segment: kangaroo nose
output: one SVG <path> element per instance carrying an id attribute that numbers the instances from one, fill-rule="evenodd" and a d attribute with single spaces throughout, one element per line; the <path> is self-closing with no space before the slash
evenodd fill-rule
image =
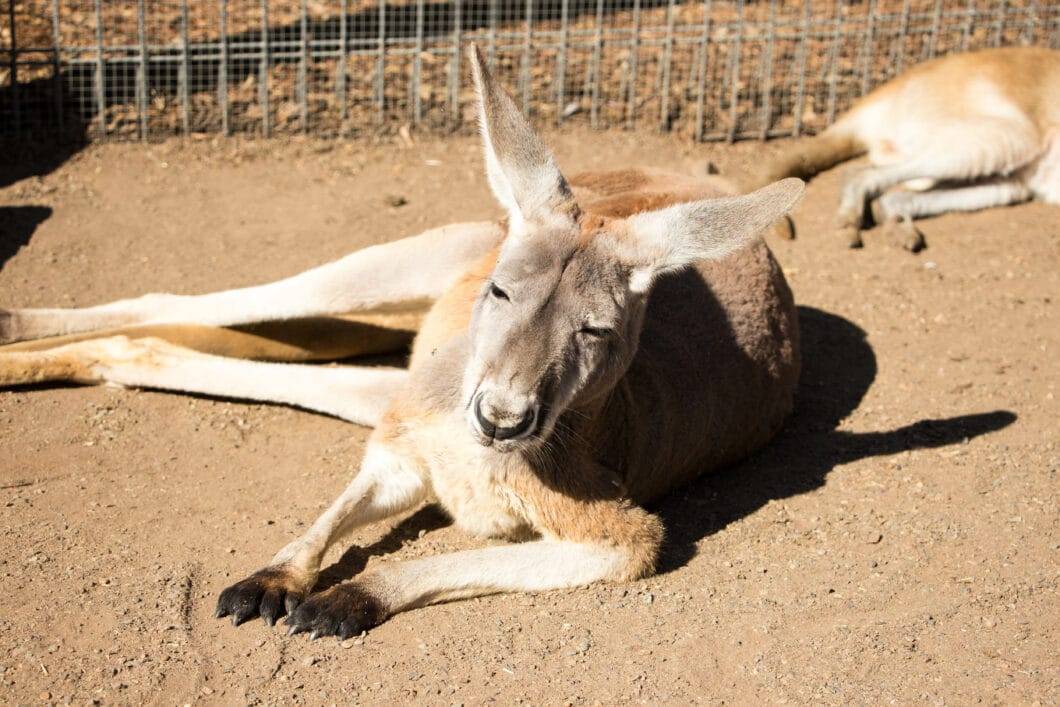
<path id="1" fill-rule="evenodd" d="M 481 396 L 474 401 L 474 414 L 482 432 L 485 436 L 500 440 L 505 440 L 514 438 L 524 435 L 530 430 L 536 419 L 536 408 L 530 408 L 525 411 L 519 421 L 514 426 L 499 426 L 487 418 L 483 413 L 481 407 Z"/>

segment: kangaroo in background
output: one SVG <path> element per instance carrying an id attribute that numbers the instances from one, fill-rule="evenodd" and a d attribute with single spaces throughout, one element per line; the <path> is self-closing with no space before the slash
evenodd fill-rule
<path id="1" fill-rule="evenodd" d="M 0 347 L 0 385 L 50 380 L 99 381 L 293 404 L 375 427 L 356 478 L 305 534 L 280 550 L 267 566 L 221 592 L 215 613 L 238 624 L 259 615 L 270 625 L 286 612 L 291 632 L 350 637 L 400 611 L 440 601 L 503 591 L 542 590 L 641 577 L 653 572 L 663 535 L 661 522 L 640 506 L 706 471 L 739 460 L 767 443 L 791 411 L 801 358 L 793 299 L 780 269 L 758 235 L 792 207 L 803 192 L 800 180 L 788 179 L 745 196 L 724 196 L 715 183 L 634 168 L 565 180 L 552 156 L 472 46 L 470 58 L 479 99 L 487 177 L 508 218 L 502 223 L 456 224 L 372 248 L 274 284 L 197 296 L 154 295 L 78 310 L 13 309 L 0 315 L 0 341 L 64 336 Z M 510 537 L 524 542 L 387 564 L 312 595 L 326 550 L 354 528 L 409 509 L 433 494 L 458 525 L 478 535 Z M 408 369 L 354 366 L 324 367 L 295 363 L 402 345 L 399 328 L 418 327 Z"/>
<path id="2" fill-rule="evenodd" d="M 913 220 L 951 211 L 969 211 L 1037 199 L 1060 205 L 1060 51 L 1039 47 L 1011 47 L 950 55 L 917 66 L 862 98 L 834 124 L 816 137 L 795 143 L 765 167 L 751 185 L 760 186 L 791 175 L 807 179 L 839 163 L 868 153 L 869 166 L 851 168 L 844 176 L 837 226 L 851 247 L 862 247 L 861 231 L 871 220 L 892 232 L 907 249 L 915 252 L 926 245 Z M 926 190 L 890 190 L 899 184 Z"/>

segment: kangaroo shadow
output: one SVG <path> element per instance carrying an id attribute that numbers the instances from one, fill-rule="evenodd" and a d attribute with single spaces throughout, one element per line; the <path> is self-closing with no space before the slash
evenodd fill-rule
<path id="1" fill-rule="evenodd" d="M 417 538 L 421 532 L 429 532 L 450 525 L 451 520 L 442 508 L 436 503 L 431 503 L 422 507 L 404 519 L 392 528 L 379 540 L 368 546 L 350 546 L 335 563 L 323 569 L 313 590 L 315 592 L 323 591 L 356 575 L 363 571 L 370 557 L 390 554 L 399 550 L 404 544 Z"/>
<path id="2" fill-rule="evenodd" d="M 0 268 L 24 246 L 28 244 L 37 227 L 52 214 L 52 208 L 41 206 L 17 206 L 15 207 L 0 207 Z"/>
<path id="3" fill-rule="evenodd" d="M 1007 427 L 1018 418 L 1013 412 L 1003 410 L 941 419 L 926 419 L 886 432 L 852 433 L 836 429 L 841 420 L 857 408 L 877 374 L 876 358 L 861 329 L 841 317 L 811 307 L 798 307 L 802 339 L 803 367 L 796 399 L 796 411 L 783 431 L 763 450 L 742 463 L 700 478 L 681 492 L 668 496 L 653 509 L 664 519 L 668 535 L 658 571 L 664 574 L 685 565 L 696 555 L 696 542 L 755 512 L 771 500 L 795 496 L 822 486 L 829 472 L 836 466 L 869 457 L 894 454 L 905 450 L 942 447 Z"/>

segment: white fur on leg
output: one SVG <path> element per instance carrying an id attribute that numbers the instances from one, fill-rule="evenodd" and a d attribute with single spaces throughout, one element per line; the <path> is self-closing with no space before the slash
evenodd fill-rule
<path id="1" fill-rule="evenodd" d="M 270 563 L 270 566 L 285 566 L 315 578 L 324 555 L 333 544 L 355 528 L 383 519 L 408 509 L 423 499 L 429 490 L 424 471 L 383 444 L 370 443 L 358 474 L 343 492 L 303 535 L 280 550 Z"/>
<path id="2" fill-rule="evenodd" d="M 286 404 L 331 415 L 362 425 L 375 426 L 392 398 L 409 378 L 405 369 L 352 366 L 336 367 L 258 362 L 210 355 L 177 346 L 157 338 L 129 339 L 125 335 L 78 342 L 40 352 L 0 354 L 0 383 L 8 384 L 54 380 L 72 380 L 80 382 L 107 382 L 131 386 Z M 36 379 L 5 380 L 5 372 L 9 367 L 40 374 Z"/>
<path id="3" fill-rule="evenodd" d="M 360 579 L 369 590 L 385 603 L 389 612 L 393 613 L 437 602 L 501 592 L 540 591 L 581 585 L 605 579 L 624 577 L 628 562 L 626 552 L 620 548 L 552 540 L 541 540 L 527 543 L 493 547 L 436 556 L 383 566 Z"/>
<path id="4" fill-rule="evenodd" d="M 141 324 L 187 323 L 220 326 L 366 311 L 384 306 L 435 299 L 452 286 L 468 267 L 498 244 L 504 235 L 495 223 L 482 222 L 455 224 L 427 231 L 420 235 L 360 250 L 336 261 L 269 284 L 194 296 L 154 294 L 81 309 L 18 309 L 8 312 L 6 329 L 0 329 L 0 343 Z"/>
<path id="5" fill-rule="evenodd" d="M 882 221 L 892 217 L 913 218 L 935 215 L 951 211 L 972 211 L 1026 201 L 1033 196 L 1031 190 L 1022 182 L 1012 178 L 1001 178 L 963 187 L 934 189 L 922 192 L 892 191 L 880 197 L 874 210 L 878 220 Z"/>

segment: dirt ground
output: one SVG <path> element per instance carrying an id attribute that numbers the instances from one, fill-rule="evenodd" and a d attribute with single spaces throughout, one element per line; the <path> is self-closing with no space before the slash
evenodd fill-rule
<path id="1" fill-rule="evenodd" d="M 1060 210 L 1040 203 L 924 221 L 929 249 L 913 256 L 870 231 L 865 249 L 851 252 L 829 229 L 840 181 L 834 171 L 813 182 L 796 213 L 797 241 L 771 241 L 800 303 L 805 362 L 796 415 L 773 444 L 754 458 L 678 492 L 657 509 L 669 527 L 661 574 L 641 582 L 455 602 L 398 615 L 360 639 L 309 641 L 254 621 L 237 628 L 212 616 L 218 591 L 259 567 L 309 523 L 344 486 L 361 455 L 368 431 L 339 421 L 281 407 L 104 387 L 38 387 L 0 392 L 0 701 L 7 703 L 393 704 L 838 703 L 1054 704 L 1060 696 L 1058 569 L 1059 366 Z M 0 187 L 0 306 L 77 306 L 153 291 L 194 293 L 276 279 L 371 244 L 450 221 L 490 217 L 498 213 L 483 178 L 477 140 L 462 138 L 404 148 L 316 142 L 201 142 L 94 146 L 37 176 Z M 641 163 L 701 174 L 709 161 L 732 174 L 781 144 L 699 145 L 655 135 L 575 132 L 548 136 L 566 171 Z M 356 533 L 339 569 L 478 546 L 429 507 Z"/>

